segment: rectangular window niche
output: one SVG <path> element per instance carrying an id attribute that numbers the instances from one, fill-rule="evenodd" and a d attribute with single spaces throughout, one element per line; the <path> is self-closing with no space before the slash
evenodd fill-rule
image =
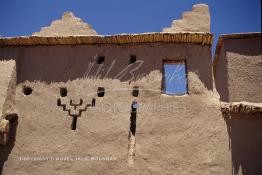
<path id="1" fill-rule="evenodd" d="M 186 61 L 182 60 L 164 60 L 163 63 L 163 69 L 162 88 L 162 92 L 168 95 L 174 95 L 179 96 L 184 95 L 188 93 L 188 85 L 186 63 Z"/>

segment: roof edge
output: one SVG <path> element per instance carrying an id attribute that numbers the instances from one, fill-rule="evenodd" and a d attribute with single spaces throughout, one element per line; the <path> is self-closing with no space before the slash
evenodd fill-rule
<path id="1" fill-rule="evenodd" d="M 213 34 L 209 33 L 204 33 L 200 32 L 194 33 L 187 32 L 173 33 L 164 33 L 152 33 L 130 34 L 104 35 L 93 35 L 59 36 L 44 37 L 40 36 L 28 36 L 12 37 L 0 38 L 0 46 L 12 46 L 43 45 L 67 45 L 88 44 L 122 44 L 145 43 L 162 42 L 193 43 L 207 45 L 212 45 L 213 38 Z"/>
<path id="2" fill-rule="evenodd" d="M 228 103 L 224 102 L 221 102 L 221 111 L 224 113 L 238 113 L 251 114 L 262 113 L 262 103 L 254 103 L 243 101 L 239 102 L 232 102 Z"/>

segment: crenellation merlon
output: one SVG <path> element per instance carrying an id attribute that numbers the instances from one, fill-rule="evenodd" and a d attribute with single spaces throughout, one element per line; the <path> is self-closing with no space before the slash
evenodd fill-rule
<path id="1" fill-rule="evenodd" d="M 50 26 L 46 27 L 42 27 L 40 31 L 32 34 L 34 36 L 70 36 L 89 35 L 97 35 L 97 33 L 92 27 L 92 26 L 84 22 L 79 18 L 74 16 L 75 15 L 71 12 L 65 12 L 62 17 L 61 19 L 53 21 Z"/>
<path id="2" fill-rule="evenodd" d="M 192 11 L 189 11 L 183 12 L 182 17 L 182 19 L 173 20 L 171 26 L 172 27 L 165 28 L 161 31 L 164 32 L 174 33 L 179 32 L 206 32 L 210 33 L 210 16 L 209 9 L 208 5 L 204 4 L 197 4 L 193 6 Z"/>

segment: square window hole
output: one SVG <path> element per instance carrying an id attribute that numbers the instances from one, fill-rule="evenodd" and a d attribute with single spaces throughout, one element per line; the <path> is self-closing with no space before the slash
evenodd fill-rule
<path id="1" fill-rule="evenodd" d="M 67 95 L 67 88 L 65 87 L 61 87 L 60 90 L 60 96 L 62 97 L 66 97 Z"/>
<path id="2" fill-rule="evenodd" d="M 138 97 L 139 93 L 139 87 L 138 86 L 134 86 L 133 89 L 132 94 L 134 97 Z"/>
<path id="3" fill-rule="evenodd" d="M 97 96 L 100 97 L 104 97 L 105 93 L 105 88 L 103 87 L 98 87 L 97 92 Z"/>
<path id="4" fill-rule="evenodd" d="M 132 64 L 136 62 L 136 55 L 130 55 L 129 64 Z"/>
<path id="5" fill-rule="evenodd" d="M 98 56 L 96 63 L 98 64 L 102 64 L 105 60 L 105 56 Z"/>

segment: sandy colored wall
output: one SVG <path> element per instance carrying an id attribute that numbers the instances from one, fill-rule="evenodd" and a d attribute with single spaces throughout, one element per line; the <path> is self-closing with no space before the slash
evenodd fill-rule
<path id="1" fill-rule="evenodd" d="M 261 70 L 262 62 L 261 38 L 251 38 L 245 39 L 237 39 L 225 40 L 221 50 L 217 66 L 216 74 L 215 79 L 216 83 L 216 87 L 220 95 L 222 101 L 239 101 L 262 102 L 262 92 L 260 87 L 262 86 L 262 68 Z"/>
<path id="2" fill-rule="evenodd" d="M 147 47 L 141 45 L 131 46 L 65 46 L 13 48 L 0 48 L 0 56 L 13 56 L 17 59 L 18 75 L 18 84 L 16 90 L 16 108 L 19 120 L 10 124 L 11 138 L 9 146 L 0 148 L 0 170 L 5 174 L 53 174 L 54 172 L 66 174 L 118 174 L 151 174 L 155 175 L 164 174 L 199 174 L 203 175 L 216 174 L 231 174 L 231 170 L 244 163 L 237 163 L 241 160 L 247 161 L 251 159 L 242 151 L 238 152 L 242 144 L 234 144 L 234 155 L 241 153 L 231 164 L 233 153 L 230 145 L 232 137 L 230 128 L 231 123 L 221 114 L 219 98 L 212 90 L 212 81 L 207 72 L 211 72 L 211 52 L 209 47 L 196 45 L 156 44 L 148 44 Z M 108 67 L 114 58 L 118 61 L 115 70 L 109 74 L 112 78 L 124 67 L 128 65 L 129 54 L 136 54 L 138 59 L 144 59 L 143 69 L 139 70 L 136 75 L 147 73 L 143 78 L 135 82 L 125 82 L 129 77 L 124 77 L 123 81 L 104 79 L 91 79 L 83 77 L 89 62 L 95 54 L 104 54 L 106 59 L 105 63 Z M 189 95 L 177 97 L 160 94 L 162 70 L 162 60 L 170 58 L 186 58 L 188 65 L 189 89 Z M 135 147 L 134 168 L 129 168 L 127 162 L 128 146 L 129 142 L 128 137 L 130 126 L 130 106 L 133 98 L 131 91 L 133 86 L 139 86 L 140 91 L 137 100 L 140 106 L 137 114 L 136 143 Z M 78 119 L 77 129 L 73 132 L 70 128 L 72 119 L 62 108 L 57 106 L 57 99 L 60 98 L 59 90 L 62 86 L 67 87 L 68 95 L 63 100 L 68 108 L 71 100 L 77 103 L 82 98 L 84 104 L 90 104 L 93 97 L 97 98 L 96 107 L 87 108 Z M 97 157 L 111 156 L 117 159 L 114 161 L 51 161 L 21 161 L 20 158 L 25 156 L 36 157 Z M 100 98 L 96 97 L 97 86 L 105 87 L 105 96 Z M 31 86 L 34 92 L 26 97 L 23 93 L 23 85 Z M 261 169 L 246 163 L 245 168 L 260 173 Z M 251 145 L 255 143 L 258 136 L 249 134 Z M 254 154 L 255 149 L 249 151 Z M 257 157 L 252 160 L 259 160 Z M 242 130 L 245 126 L 243 122 Z"/>
<path id="3" fill-rule="evenodd" d="M 16 74 L 17 76 L 16 68 L 16 64 L 14 59 L 0 59 L 0 145 L 6 145 L 8 141 L 9 123 L 7 120 L 5 120 L 6 115 L 14 113 L 15 109 L 15 100 L 16 80 Z"/>
<path id="4" fill-rule="evenodd" d="M 19 117 L 18 124 L 11 125 L 16 132 L 12 134 L 15 145 L 5 150 L 1 149 L 0 154 L 9 159 L 4 162 L 3 174 L 23 174 L 45 172 L 43 173 L 62 172 L 66 174 L 72 174 L 76 173 L 83 174 L 87 171 L 91 174 L 135 174 L 139 173 L 156 174 L 166 174 L 176 172 L 183 174 L 228 174 L 231 170 L 231 162 L 229 146 L 229 140 L 226 123 L 220 111 L 218 97 L 206 89 L 202 89 L 201 93 L 182 97 L 173 97 L 160 94 L 156 87 L 162 82 L 158 81 L 148 84 L 144 82 L 161 75 L 159 71 L 154 71 L 143 80 L 131 83 L 123 82 L 116 80 L 90 80 L 86 79 L 70 81 L 66 83 L 54 83 L 48 84 L 36 82 L 28 82 L 27 85 L 33 88 L 33 94 L 26 96 L 22 94 L 23 84 L 17 86 L 16 105 Z M 76 103 L 81 97 L 85 104 L 90 103 L 94 96 L 98 99 L 96 107 L 87 109 L 78 120 L 77 131 L 70 130 L 71 118 L 55 103 L 59 97 L 59 89 L 62 85 L 68 88 L 68 95 L 65 100 L 69 106 L 69 100 L 73 99 Z M 137 116 L 136 143 L 136 153 L 133 168 L 128 168 L 127 163 L 128 143 L 128 136 L 130 120 L 130 104 L 134 98 L 131 94 L 131 90 L 134 85 L 138 85 L 141 90 L 137 99 L 140 106 Z M 116 157 L 117 161 L 91 161 L 87 162 L 71 161 L 20 161 L 19 158 L 24 156 L 38 157 L 47 156 L 52 157 L 72 156 L 81 157 L 96 156 L 100 157 L 107 156 Z M 106 90 L 105 96 L 100 98 L 96 97 L 96 90 L 97 86 L 104 86 Z M 195 76 L 195 81 L 198 85 L 202 82 Z"/>
<path id="5" fill-rule="evenodd" d="M 224 115 L 224 117 L 228 127 L 228 133 L 230 138 L 229 149 L 231 150 L 232 162 L 232 175 L 239 174 L 248 175 L 257 174 L 261 174 L 262 172 L 261 164 L 262 160 L 261 156 L 262 152 L 261 148 L 262 144 L 262 135 L 261 137 L 262 128 L 260 124 L 262 121 L 261 114 L 249 115 L 251 114 L 232 114 L 228 115 Z"/>
<path id="6" fill-rule="evenodd" d="M 12 102 L 13 104 L 14 98 L 12 101 L 12 98 L 14 94 L 16 86 L 16 64 L 14 59 L 0 59 L 0 117 L 1 120 L 2 115 L 14 108 Z"/>
<path id="7" fill-rule="evenodd" d="M 261 103 L 262 99 L 261 82 L 262 71 L 261 66 L 262 61 L 261 48 L 261 38 L 243 38 L 239 39 L 235 39 L 225 40 L 221 48 L 218 59 L 215 75 L 216 88 L 220 96 L 220 101 L 245 101 Z M 224 118 L 227 124 L 227 128 L 229 136 L 229 148 L 231 152 L 232 166 L 232 174 L 242 174 L 246 175 L 257 174 L 262 174 L 262 169 L 260 163 L 262 161 L 261 156 L 261 136 L 262 128 L 260 124 L 261 122 L 261 114 L 256 114 L 252 115 L 248 114 L 223 114 Z"/>
<path id="8" fill-rule="evenodd" d="M 162 71 L 162 60 L 166 59 L 171 60 L 182 59 L 187 61 L 187 66 L 188 72 L 193 72 L 198 75 L 208 89 L 212 89 L 211 58 L 211 52 L 210 47 L 190 44 L 157 44 L 131 45 L 93 45 L 71 46 L 38 46 L 24 47 L 20 53 L 17 48 L 4 48 L 0 50 L 0 55 L 10 57 L 16 55 L 18 67 L 18 82 L 33 81 L 38 81 L 38 80 L 49 83 L 52 82 L 65 82 L 69 80 L 86 77 L 87 73 L 89 77 L 95 76 L 100 77 L 114 78 L 118 77 L 122 81 L 130 80 L 133 72 L 135 77 L 141 77 L 149 73 L 154 70 Z M 105 55 L 105 61 L 103 67 L 99 68 L 100 65 L 94 64 L 92 67 L 91 63 L 95 61 L 94 57 L 97 55 Z M 130 54 L 136 55 L 139 62 L 131 66 L 128 64 Z M 124 70 L 127 70 L 122 73 L 119 73 Z M 93 68 L 89 71 L 90 66 Z M 141 62 L 141 66 L 139 69 L 139 66 Z M 13 49 L 14 52 L 10 51 Z"/>
<path id="9" fill-rule="evenodd" d="M 221 48 L 219 55 L 219 59 L 217 63 L 216 72 L 214 72 L 214 77 L 216 89 L 220 96 L 220 100 L 223 101 L 227 102 L 229 101 L 228 82 L 228 75 L 227 62 L 225 58 L 225 53 L 224 44 Z"/>
<path id="10" fill-rule="evenodd" d="M 182 17 L 182 19 L 177 19 L 172 21 L 171 27 L 165 28 L 164 27 L 163 32 L 206 32 L 210 33 L 210 16 L 209 9 L 208 5 L 204 4 L 197 4 L 192 6 L 192 11 L 183 12 Z"/>

